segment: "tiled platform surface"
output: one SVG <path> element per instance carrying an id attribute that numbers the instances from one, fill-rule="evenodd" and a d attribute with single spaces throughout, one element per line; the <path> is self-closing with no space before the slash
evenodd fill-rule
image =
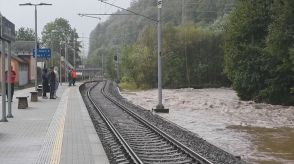
<path id="1" fill-rule="evenodd" d="M 12 113 L 15 118 L 9 118 L 7 122 L 0 122 L 0 164 L 29 164 L 42 163 L 47 164 L 51 163 L 58 164 L 105 164 L 109 163 L 103 148 L 88 114 L 87 110 L 79 93 L 78 86 L 69 87 L 67 86 L 60 86 L 57 94 L 59 97 L 55 100 L 39 98 L 39 102 L 30 102 L 30 98 L 28 99 L 29 103 L 29 109 L 17 109 L 17 99 L 14 99 L 12 105 Z M 16 91 L 14 97 L 21 96 L 30 96 L 29 92 L 33 90 L 32 88 Z M 0 109 L 0 116 L 2 112 L 2 109 Z"/>

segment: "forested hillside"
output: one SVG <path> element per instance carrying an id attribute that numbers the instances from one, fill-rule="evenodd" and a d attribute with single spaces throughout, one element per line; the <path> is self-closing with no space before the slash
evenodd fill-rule
<path id="1" fill-rule="evenodd" d="M 164 1 L 163 8 L 164 40 L 164 50 L 167 56 L 163 59 L 165 64 L 164 68 L 170 72 L 165 73 L 165 86 L 167 87 L 208 86 L 218 86 L 228 82 L 224 80 L 222 71 L 223 63 L 223 52 L 221 49 L 222 35 L 218 32 L 222 27 L 222 23 L 226 16 L 235 7 L 235 0 L 170 0 Z M 156 51 L 157 47 L 156 32 L 156 23 L 143 17 L 127 15 L 129 16 L 112 16 L 105 22 L 98 24 L 96 28 L 92 31 L 90 38 L 90 46 L 88 60 L 88 64 L 96 65 L 101 62 L 102 53 L 104 56 L 104 61 L 107 61 L 106 68 L 108 73 L 111 77 L 115 77 L 113 58 L 114 55 L 119 55 L 122 60 L 121 70 L 121 78 L 133 81 L 139 85 L 140 83 L 148 87 L 156 87 Z M 157 11 L 156 0 L 140 0 L 133 1 L 129 9 L 152 18 L 157 19 Z M 133 62 L 133 66 L 136 70 L 123 66 L 130 64 L 124 63 L 134 59 L 125 59 L 130 50 L 134 53 L 138 53 L 138 60 Z M 146 68 L 139 62 L 145 59 L 141 51 L 144 51 L 145 46 L 146 55 L 151 56 L 152 60 L 148 60 L 148 68 Z M 206 45 L 201 52 L 192 44 L 197 44 Z M 176 31 L 177 36 L 167 38 L 165 32 L 171 34 Z M 213 55 L 208 51 L 213 47 L 216 48 Z M 178 78 L 173 81 L 172 77 L 175 72 Z M 213 62 L 217 62 L 212 65 L 208 65 L 208 61 Z M 119 11 L 116 13 L 128 13 L 125 11 Z M 214 29 L 214 31 L 205 30 L 209 28 Z M 150 43 L 145 44 L 149 38 Z M 197 62 L 196 59 L 204 59 Z M 214 64 L 217 68 L 211 68 Z M 141 72 L 148 69 L 148 72 Z M 208 72 L 214 69 L 212 73 Z M 140 66 L 143 70 L 138 69 Z M 171 43 L 167 45 L 165 42 Z M 132 73 L 132 77 L 128 76 Z M 139 52 L 132 49 L 137 49 Z M 213 77 L 209 76 L 216 75 Z"/>
<path id="2" fill-rule="evenodd" d="M 186 23 L 197 23 L 203 25 L 209 25 L 214 23 L 217 19 L 221 19 L 225 14 L 230 12 L 233 9 L 235 0 L 168 0 L 164 1 L 163 14 L 163 23 L 170 23 L 176 26 Z M 89 56 L 94 56 L 97 54 L 93 52 L 100 48 L 108 47 L 112 47 L 118 45 L 134 43 L 138 38 L 145 30 L 147 28 L 151 26 L 156 27 L 155 23 L 145 18 L 136 15 L 132 16 L 128 15 L 129 16 L 112 16 L 105 22 L 101 23 L 100 22 L 92 32 L 90 36 L 90 43 Z M 152 18 L 157 19 L 157 9 L 156 4 L 157 0 L 134 0 L 131 5 L 129 9 L 136 12 L 147 16 Z M 129 12 L 123 11 L 119 11 L 116 13 L 127 13 Z"/>
<path id="3" fill-rule="evenodd" d="M 280 104 L 294 104 L 294 58 L 293 43 L 294 11 L 293 0 L 171 0 L 164 0 L 163 5 L 163 81 L 164 88 L 192 87 L 197 88 L 204 87 L 233 86 L 241 99 Z M 156 23 L 143 17 L 127 15 L 129 16 L 112 16 L 105 22 L 98 24 L 91 34 L 90 39 L 90 47 L 88 59 L 88 64 L 98 66 L 101 62 L 103 56 L 105 62 L 104 66 L 110 78 L 118 79 L 124 84 L 130 84 L 136 88 L 153 88 L 157 86 L 157 34 Z M 134 0 L 129 9 L 152 18 L 156 19 L 157 13 L 156 0 Z M 114 56 L 118 56 L 119 71 L 116 71 Z M 119 11 L 116 13 L 126 13 L 126 11 Z"/>

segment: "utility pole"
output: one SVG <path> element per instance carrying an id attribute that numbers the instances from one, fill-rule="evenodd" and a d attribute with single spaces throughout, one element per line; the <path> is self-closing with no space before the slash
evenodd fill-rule
<path id="1" fill-rule="evenodd" d="M 190 87 L 190 73 L 188 65 L 188 61 L 187 48 L 187 42 L 186 44 L 187 36 L 187 27 L 184 27 L 184 49 L 185 59 L 186 75 L 188 86 L 189 89 Z M 181 23 L 183 26 L 186 22 L 185 9 L 185 0 L 182 0 L 182 14 Z"/>
<path id="2" fill-rule="evenodd" d="M 8 111 L 7 118 L 13 118 L 11 104 L 12 98 L 11 89 L 12 91 L 11 85 L 12 81 L 11 83 L 11 75 L 12 77 L 11 71 L 12 73 L 11 66 L 11 42 L 8 42 L 8 56 L 7 54 L 8 58 L 7 56 L 8 64 L 8 78 L 7 76 L 8 84 L 8 90 L 7 88 L 8 92 Z"/>
<path id="3" fill-rule="evenodd" d="M 67 62 L 68 49 L 67 48 L 67 37 L 65 40 L 65 57 L 64 62 L 65 76 L 65 82 L 68 82 L 68 70 L 66 62 Z"/>
<path id="4" fill-rule="evenodd" d="M 7 118 L 13 118 L 13 116 L 11 110 L 11 101 L 12 99 L 11 88 L 11 42 L 15 42 L 15 25 L 7 19 L 0 14 L 0 25 L 1 26 L 0 35 L 1 46 L 2 50 L 0 50 L 1 58 L 1 67 L 2 65 L 1 71 L 2 79 L 1 84 L 2 104 L 2 118 L 0 122 L 8 122 Z M 8 114 L 6 117 L 6 93 L 7 91 L 8 103 Z M 6 68 L 6 57 L 7 55 L 8 68 L 7 75 L 5 70 Z M 9 53 L 6 53 L 6 42 L 8 46 L 7 48 Z M 6 82 L 6 77 L 7 77 L 7 81 Z M 5 84 L 7 83 L 8 85 Z"/>
<path id="5" fill-rule="evenodd" d="M 158 104 L 154 110 L 155 112 L 168 113 L 169 111 L 169 109 L 164 108 L 163 104 L 162 103 L 162 65 L 161 61 L 162 57 L 162 35 L 161 18 L 162 0 L 158 0 L 158 18 L 157 22 L 158 34 L 157 39 L 158 37 Z"/>
<path id="6" fill-rule="evenodd" d="M 61 69 L 62 63 L 62 55 L 61 57 L 62 53 L 62 44 L 60 41 L 60 50 L 59 63 L 59 81 L 61 86 L 62 84 L 62 67 Z"/>
<path id="7" fill-rule="evenodd" d="M 52 33 L 49 35 L 51 36 L 50 40 L 51 52 L 51 57 L 50 62 L 51 60 L 51 66 L 54 66 L 54 61 L 53 59 L 54 55 L 53 57 L 54 53 L 53 55 L 54 51 L 53 48 L 54 46 L 52 40 Z"/>
<path id="8" fill-rule="evenodd" d="M 117 48 L 116 51 L 116 58 L 117 56 L 116 61 L 116 65 L 117 71 L 116 69 L 117 75 L 117 83 L 121 82 L 120 81 L 120 77 L 119 68 L 119 53 Z"/>
<path id="9" fill-rule="evenodd" d="M 101 64 L 102 70 L 102 80 L 104 80 L 104 54 L 102 52 L 102 60 L 101 58 L 102 66 Z"/>
<path id="10" fill-rule="evenodd" d="M 35 68 L 36 66 L 35 71 L 35 91 L 37 91 L 38 86 L 38 82 L 36 81 L 38 81 L 37 77 L 38 79 L 37 71 L 37 67 L 38 69 L 37 64 L 37 54 L 38 50 L 37 43 L 37 7 L 35 4 L 34 8 L 35 6 Z"/>
<path id="11" fill-rule="evenodd" d="M 6 110 L 6 94 L 5 77 L 5 41 L 3 40 L 1 40 L 2 44 L 1 59 L 2 70 L 1 71 L 2 78 L 1 87 L 2 103 L 2 117 L 1 122 L 7 122 L 8 120 L 7 121 Z"/>
<path id="12" fill-rule="evenodd" d="M 73 44 L 74 48 L 74 70 L 76 70 L 76 40 L 74 35 L 73 41 L 74 40 Z"/>

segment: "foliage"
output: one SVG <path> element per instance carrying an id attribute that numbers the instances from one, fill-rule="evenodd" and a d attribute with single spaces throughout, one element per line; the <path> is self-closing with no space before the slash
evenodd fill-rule
<path id="1" fill-rule="evenodd" d="M 67 20 L 63 18 L 58 18 L 51 22 L 47 23 L 44 27 L 43 31 L 42 32 L 42 38 L 43 46 L 52 48 L 54 60 L 54 65 L 58 65 L 59 60 L 58 56 L 66 53 L 65 52 L 65 41 L 67 41 L 68 47 L 68 60 L 73 66 L 74 64 L 74 53 L 73 49 L 74 47 L 74 43 L 75 41 L 76 59 L 76 65 L 81 64 L 81 59 L 79 55 L 77 55 L 80 51 L 81 46 L 81 42 L 76 40 L 79 38 L 78 34 L 75 29 L 73 29 Z M 54 55 L 54 54 L 58 54 L 58 55 Z"/>
<path id="2" fill-rule="evenodd" d="M 227 85 L 228 81 L 222 72 L 223 68 L 223 52 L 221 44 L 223 39 L 221 34 L 209 32 L 194 25 L 189 25 L 176 28 L 171 25 L 167 25 L 164 29 L 164 44 L 163 63 L 164 67 L 163 76 L 164 86 L 169 88 L 188 87 L 197 87 L 220 86 Z M 157 49 L 154 45 L 156 37 L 156 32 L 154 28 L 147 28 L 138 42 L 125 48 L 122 55 L 122 63 L 123 81 L 130 82 L 135 82 L 138 88 L 145 88 L 156 87 L 157 83 Z"/>
<path id="3" fill-rule="evenodd" d="M 17 30 L 19 31 L 16 31 L 16 40 L 19 41 L 34 41 L 35 39 L 35 33 L 33 29 L 29 28 L 22 27 Z"/>
<path id="4" fill-rule="evenodd" d="M 293 72 L 293 63 L 291 59 L 291 48 L 293 48 L 293 1 L 289 0 L 279 0 L 269 1 L 257 0 L 253 2 L 249 0 L 244 0 L 240 1 L 240 5 L 230 17 L 230 20 L 226 28 L 225 41 L 225 70 L 228 76 L 241 99 L 248 100 L 254 99 L 253 100 L 277 104 L 294 104 L 293 93 L 290 92 L 294 85 Z"/>
<path id="5" fill-rule="evenodd" d="M 91 33 L 90 38 L 89 58 L 88 63 L 93 63 L 91 59 L 98 55 L 96 50 L 101 48 L 106 49 L 111 49 L 115 47 L 119 47 L 120 52 L 124 46 L 136 44 L 140 39 L 146 30 L 151 27 L 153 28 L 156 27 L 156 22 L 136 15 L 120 16 L 114 15 L 109 18 L 106 22 L 100 23 L 95 28 Z M 216 26 L 222 23 L 223 17 L 227 12 L 228 14 L 233 7 L 234 9 L 234 4 L 235 0 L 197 0 L 197 2 L 194 0 L 187 0 L 183 1 L 179 0 L 169 0 L 163 2 L 162 14 L 163 20 L 163 24 L 170 24 L 174 26 L 179 26 L 188 23 L 197 24 L 195 23 L 201 24 L 204 26 L 208 26 L 212 24 L 216 21 L 218 22 Z M 155 0 L 136 0 L 131 2 L 131 7 L 128 9 L 147 16 L 153 19 L 157 20 L 157 4 Z M 128 13 L 125 11 L 119 11 L 116 13 Z M 156 39 L 152 44 L 156 44 Z M 140 46 L 142 47 L 146 46 L 141 44 Z M 217 21 L 218 18 L 222 21 Z M 101 64 L 101 61 L 97 62 Z"/>

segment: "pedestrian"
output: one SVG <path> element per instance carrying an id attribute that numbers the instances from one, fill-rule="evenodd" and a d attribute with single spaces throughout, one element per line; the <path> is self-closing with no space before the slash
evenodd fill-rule
<path id="1" fill-rule="evenodd" d="M 68 78 L 69 86 L 73 85 L 72 84 L 72 78 L 71 74 L 71 70 L 70 68 L 68 74 Z"/>
<path id="2" fill-rule="evenodd" d="M 42 83 L 43 93 L 42 97 L 45 99 L 49 98 L 47 96 L 47 92 L 51 91 L 50 90 L 49 83 L 48 75 L 48 71 L 47 68 L 44 68 L 42 74 Z"/>
<path id="3" fill-rule="evenodd" d="M 15 70 L 14 72 L 12 65 L 11 67 L 11 75 L 10 79 L 11 89 L 11 98 L 10 102 L 12 102 L 14 93 L 14 87 L 16 76 Z M 5 71 L 5 76 L 6 90 L 7 102 L 8 100 L 8 71 Z"/>
<path id="4" fill-rule="evenodd" d="M 49 81 L 50 89 L 50 99 L 56 99 L 54 96 L 56 81 L 56 76 L 54 72 L 54 67 L 51 67 L 49 73 L 48 77 Z"/>
<path id="5" fill-rule="evenodd" d="M 77 72 L 73 69 L 72 68 L 71 74 L 72 78 L 72 83 L 74 87 L 75 85 L 75 84 L 77 76 Z"/>
<path id="6" fill-rule="evenodd" d="M 55 66 L 54 68 L 54 72 L 56 77 L 56 82 L 55 86 L 54 97 L 57 98 L 57 97 L 56 93 L 59 85 L 59 78 L 58 67 Z"/>

